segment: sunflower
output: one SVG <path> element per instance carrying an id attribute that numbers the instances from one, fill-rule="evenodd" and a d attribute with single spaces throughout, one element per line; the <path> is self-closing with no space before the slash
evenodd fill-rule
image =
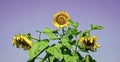
<path id="1" fill-rule="evenodd" d="M 84 37 L 80 38 L 79 43 L 80 41 L 80 45 L 81 45 L 86 49 L 94 51 L 98 50 L 96 49 L 101 47 L 100 46 L 98 42 L 97 41 L 98 38 L 95 36 L 92 36 L 88 37 Z"/>
<path id="2" fill-rule="evenodd" d="M 63 11 L 59 12 L 58 12 L 54 15 L 53 20 L 53 25 L 58 28 L 67 27 L 71 24 L 67 21 L 71 18 L 70 17 L 69 14 L 67 12 Z"/>
<path id="3" fill-rule="evenodd" d="M 14 46 L 15 44 L 17 48 L 21 47 L 25 50 L 29 50 L 30 49 L 32 45 L 32 41 L 29 40 L 31 39 L 28 39 L 26 35 L 20 34 L 16 36 L 14 36 L 12 43 Z"/>

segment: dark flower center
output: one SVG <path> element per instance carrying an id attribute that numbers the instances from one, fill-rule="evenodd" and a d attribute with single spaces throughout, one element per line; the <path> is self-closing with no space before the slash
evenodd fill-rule
<path id="1" fill-rule="evenodd" d="M 86 40 L 88 41 L 84 43 L 89 46 L 94 46 L 94 40 L 91 44 L 89 40 Z"/>
<path id="2" fill-rule="evenodd" d="M 56 21 L 59 25 L 63 25 L 67 22 L 66 21 L 65 17 L 61 16 L 60 15 Z"/>

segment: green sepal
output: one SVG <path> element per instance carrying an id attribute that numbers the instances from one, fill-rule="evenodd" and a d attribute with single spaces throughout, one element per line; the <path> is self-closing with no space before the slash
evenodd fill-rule
<path id="1" fill-rule="evenodd" d="M 26 35 L 28 39 L 31 39 L 31 33 L 27 33 L 27 35 Z"/>

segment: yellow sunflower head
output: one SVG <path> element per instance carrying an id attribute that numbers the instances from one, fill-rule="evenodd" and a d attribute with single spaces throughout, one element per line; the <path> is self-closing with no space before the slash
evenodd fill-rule
<path id="1" fill-rule="evenodd" d="M 98 38 L 95 36 L 91 36 L 89 37 L 84 37 L 80 38 L 79 43 L 80 41 L 80 45 L 81 45 L 86 49 L 93 50 L 91 51 L 96 51 L 98 47 L 99 49 L 100 47 L 100 46 L 98 42 L 97 41 Z"/>
<path id="2" fill-rule="evenodd" d="M 14 36 L 12 43 L 14 46 L 15 44 L 17 48 L 21 47 L 25 50 L 29 50 L 30 49 L 32 45 L 32 41 L 29 40 L 31 39 L 28 39 L 26 35 L 20 34 L 16 36 Z"/>
<path id="3" fill-rule="evenodd" d="M 58 28 L 67 27 L 71 24 L 70 23 L 69 24 L 68 19 L 70 19 L 70 17 L 68 13 L 64 11 L 60 11 L 62 12 L 58 12 L 54 15 L 53 20 L 53 25 Z"/>
<path id="4" fill-rule="evenodd" d="M 96 41 L 92 49 L 94 51 L 96 51 L 98 47 L 99 48 L 100 48 L 100 44 L 97 42 Z"/>

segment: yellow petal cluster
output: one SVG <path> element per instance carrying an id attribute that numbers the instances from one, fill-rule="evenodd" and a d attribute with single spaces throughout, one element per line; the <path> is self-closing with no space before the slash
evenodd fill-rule
<path id="1" fill-rule="evenodd" d="M 85 47 L 83 48 L 89 49 L 94 51 L 98 50 L 96 49 L 101 47 L 100 46 L 98 42 L 97 43 L 98 38 L 95 36 L 92 36 L 88 37 L 84 37 L 80 38 L 79 42 L 81 42 L 79 43 Z"/>
<path id="2" fill-rule="evenodd" d="M 59 12 L 58 11 L 55 15 L 54 13 L 53 20 L 53 25 L 57 28 L 68 27 L 70 24 L 68 21 L 70 18 L 69 14 L 67 12 L 63 11 Z"/>
<path id="3" fill-rule="evenodd" d="M 26 35 L 20 34 L 16 36 L 14 36 L 12 43 L 12 45 L 16 45 L 17 48 L 21 47 L 25 50 L 29 50 L 30 49 L 32 45 L 32 41 L 28 39 Z"/>

